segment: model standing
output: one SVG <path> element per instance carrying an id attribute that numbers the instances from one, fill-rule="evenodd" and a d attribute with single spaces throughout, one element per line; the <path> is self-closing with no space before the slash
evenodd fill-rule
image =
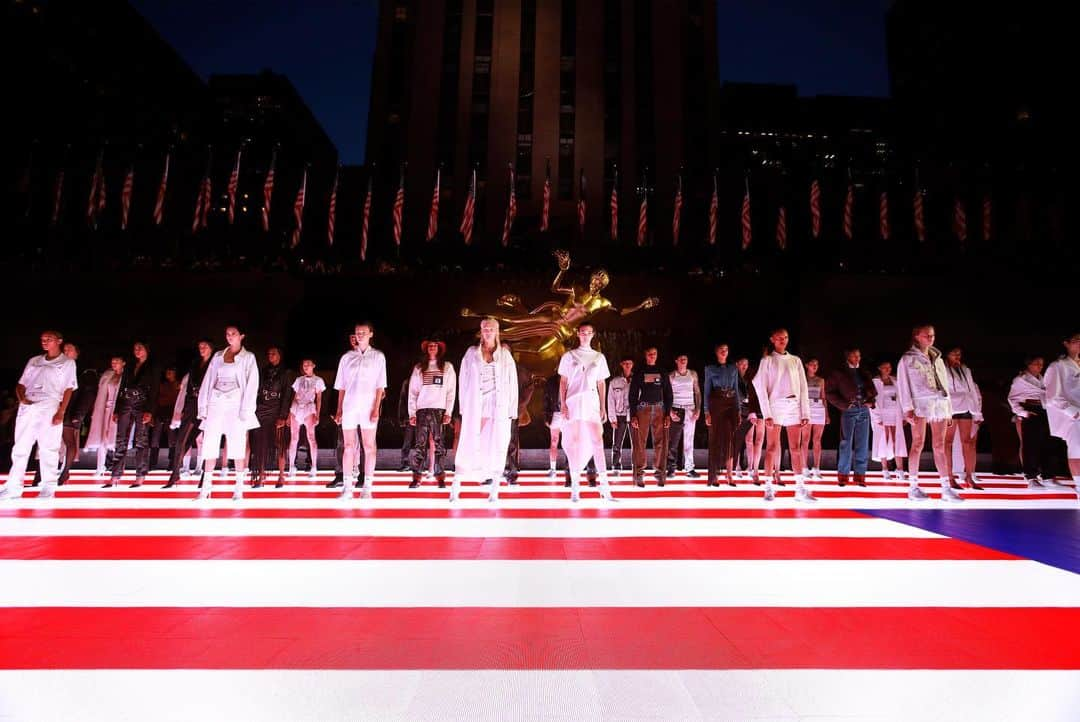
<path id="1" fill-rule="evenodd" d="M 376 432 L 387 385 L 386 358 L 381 351 L 371 346 L 374 335 L 374 326 L 369 322 L 362 322 L 355 325 L 356 348 L 342 356 L 333 387 L 339 391 L 335 421 L 341 425 L 344 441 L 343 467 L 345 472 L 341 498 L 351 498 L 353 489 L 358 441 L 362 444 L 364 455 L 364 472 L 362 498 L 371 498 L 376 464 Z"/>
<path id="2" fill-rule="evenodd" d="M 950 379 L 951 399 L 954 423 L 946 429 L 946 450 L 951 462 L 955 437 L 959 434 L 966 486 L 971 489 L 982 490 L 975 477 L 977 435 L 983 420 L 981 391 L 974 380 L 971 370 L 962 360 L 962 349 L 954 346 L 945 357 Z M 954 474 L 950 474 L 950 485 L 955 489 L 963 488 L 957 483 Z"/>
<path id="3" fill-rule="evenodd" d="M 16 386 L 16 397 L 19 404 L 15 422 L 14 445 L 12 451 L 12 463 L 6 484 L 0 490 L 0 498 L 21 498 L 23 491 L 23 478 L 34 443 L 38 444 L 42 481 L 39 498 L 53 497 L 59 472 L 58 460 L 66 408 L 77 386 L 76 363 L 62 353 L 62 334 L 53 330 L 46 330 L 39 335 L 43 354 L 34 356 L 27 362 Z"/>
<path id="4" fill-rule="evenodd" d="M 728 485 L 735 486 L 733 475 L 733 465 L 735 450 L 735 435 L 740 423 L 740 410 L 745 402 L 744 389 L 737 366 L 728 362 L 730 349 L 727 343 L 719 343 L 714 348 L 716 363 L 706 366 L 704 370 L 704 393 L 706 408 L 706 424 L 709 436 L 708 486 L 719 486 L 718 471 L 724 468 Z"/>
<path id="5" fill-rule="evenodd" d="M 450 424 L 456 396 L 457 380 L 453 365 L 445 360 L 446 347 L 445 342 L 438 340 L 426 340 L 421 343 L 422 359 L 414 366 L 409 379 L 408 394 L 408 426 L 415 430 L 414 444 L 409 457 L 409 463 L 412 474 L 410 489 L 420 486 L 423 466 L 428 457 L 430 444 L 434 445 L 433 473 L 440 488 L 445 487 L 444 459 L 445 455 L 445 438 L 444 427 Z"/>
<path id="6" fill-rule="evenodd" d="M 881 463 L 884 481 L 890 480 L 889 460 L 894 462 L 897 480 L 904 481 L 904 460 L 908 452 L 903 425 L 903 420 L 898 401 L 898 388 L 893 373 L 892 362 L 885 361 L 877 367 L 878 373 L 873 380 L 876 393 L 875 407 L 871 410 L 872 434 L 872 459 Z"/>
<path id="7" fill-rule="evenodd" d="M 518 414 L 518 382 L 516 365 L 509 348 L 500 343 L 498 321 L 489 317 L 480 323 L 480 343 L 469 348 L 464 355 L 460 367 L 458 402 L 462 417 L 461 436 L 455 461 L 455 475 L 449 501 L 455 501 L 459 495 L 461 478 L 472 475 L 481 481 L 492 480 L 489 501 L 497 500 L 510 439 L 511 419 Z"/>
<path id="8" fill-rule="evenodd" d="M 1044 359 L 1038 355 L 1025 359 L 1024 370 L 1013 379 L 1008 396 L 1009 405 L 1016 418 L 1020 420 L 1021 460 L 1023 471 L 1029 488 L 1036 489 L 1044 488 L 1044 481 L 1054 477 L 1047 467 L 1047 453 L 1049 434 L 1046 405 L 1046 389 L 1043 375 Z"/>
<path id="9" fill-rule="evenodd" d="M 560 384 L 560 406 L 564 414 L 563 442 L 568 458 L 568 471 L 572 482 L 571 501 L 579 501 L 579 481 L 591 459 L 597 467 L 596 474 L 601 497 L 612 500 L 608 482 L 603 441 L 603 425 L 606 420 L 606 380 L 610 375 L 605 355 L 591 348 L 595 330 L 590 322 L 582 322 L 577 329 L 578 347 L 562 355 L 559 366 Z"/>
<path id="10" fill-rule="evenodd" d="M 644 364 L 633 372 L 628 397 L 628 405 L 631 412 L 631 424 L 633 436 L 633 479 L 636 486 L 644 487 L 644 474 L 646 459 L 646 446 L 651 430 L 653 442 L 655 471 L 658 486 L 664 487 L 666 477 L 666 465 L 673 396 L 669 374 L 662 371 L 658 364 L 658 348 L 649 346 L 644 352 Z"/>
<path id="11" fill-rule="evenodd" d="M 802 435 L 809 423 L 810 411 L 806 380 L 802 362 L 798 357 L 787 352 L 789 333 L 781 328 L 774 331 L 770 337 L 771 349 L 761 360 L 753 381 L 766 425 L 765 500 L 770 501 L 774 498 L 773 482 L 780 479 L 780 430 L 785 428 L 796 484 L 795 498 L 799 501 L 817 501 L 805 485 Z"/>
<path id="12" fill-rule="evenodd" d="M 628 402 L 629 388 L 633 372 L 634 362 L 631 357 L 624 357 L 620 362 L 620 370 L 618 375 L 612 378 L 608 386 L 607 417 L 612 429 L 611 461 L 610 468 L 611 474 L 616 476 L 623 470 L 622 453 L 627 439 L 631 439 L 631 457 L 633 453 L 632 433 L 630 435 L 630 414 Z"/>
<path id="13" fill-rule="evenodd" d="M 204 484 L 200 490 L 199 499 L 206 499 L 211 497 L 213 474 L 222 439 L 224 436 L 227 457 L 235 463 L 234 501 L 242 498 L 248 451 L 248 431 L 259 427 L 256 412 L 259 384 L 259 371 L 256 356 L 243 346 L 244 335 L 238 326 L 230 326 L 225 329 L 226 348 L 214 354 L 208 366 L 199 390 L 198 405 L 198 418 L 202 420 L 203 439 L 201 458 L 204 468 Z"/>
<path id="14" fill-rule="evenodd" d="M 149 345 L 140 339 L 133 344 L 133 359 L 126 364 L 121 378 L 115 411 L 117 433 L 110 479 L 102 486 L 111 487 L 119 481 L 125 469 L 129 437 L 136 453 L 136 479 L 130 486 L 134 488 L 141 486 L 149 470 L 150 425 L 153 419 L 153 405 L 157 400 L 160 371 L 151 363 Z"/>
<path id="15" fill-rule="evenodd" d="M 201 459 L 202 437 L 199 414 L 199 394 L 202 382 L 214 352 L 211 341 L 207 339 L 200 339 L 197 344 L 197 356 L 182 379 L 173 411 L 171 425 L 176 431 L 175 453 L 173 457 L 170 478 L 163 488 L 171 488 L 179 481 L 180 473 L 186 456 L 192 448 L 196 449 L 196 459 Z M 211 483 L 204 478 L 203 483 Z"/>
<path id="16" fill-rule="evenodd" d="M 297 376 L 291 385 L 293 395 L 288 415 L 289 441 L 287 455 L 290 477 L 296 477 L 296 459 L 300 436 L 301 427 L 305 429 L 311 462 L 310 475 L 312 479 L 316 477 L 318 448 L 315 431 L 321 415 L 323 393 L 326 389 L 325 381 L 314 373 L 316 368 L 314 359 L 306 358 L 301 362 L 301 375 Z"/>
<path id="17" fill-rule="evenodd" d="M 277 483 L 279 487 L 284 485 L 284 447 L 293 390 L 293 373 L 282 364 L 282 353 L 278 346 L 270 346 L 267 350 L 267 363 L 260 372 L 255 415 L 259 426 L 249 434 L 251 453 L 251 470 L 252 486 L 257 488 L 263 485 L 271 460 L 277 458 L 278 476 Z M 311 476 L 315 475 L 315 458 L 314 451 L 311 458 Z"/>
<path id="18" fill-rule="evenodd" d="M 869 442 L 871 422 L 871 412 L 876 400 L 876 389 L 869 373 L 861 365 L 861 349 L 850 348 L 845 351 L 845 362 L 830 375 L 827 385 L 827 400 L 840 412 L 841 438 L 838 453 L 837 471 L 839 486 L 845 486 L 851 473 L 856 485 L 864 487 L 869 458 Z"/>
<path id="19" fill-rule="evenodd" d="M 697 420 L 700 416 L 702 405 L 701 386 L 696 372 L 688 368 L 688 355 L 681 354 L 675 358 L 676 368 L 668 375 L 672 389 L 672 408 L 670 413 L 671 423 L 669 431 L 668 453 L 666 463 L 668 476 L 674 475 L 677 469 L 678 458 L 680 451 L 683 459 L 683 470 L 690 479 L 699 477 L 694 468 L 694 439 Z"/>
<path id="20" fill-rule="evenodd" d="M 1051 364 L 1045 375 L 1047 415 L 1051 434 L 1066 442 L 1069 470 L 1074 483 L 1073 488 L 1080 499 L 1080 333 L 1076 333 L 1064 340 L 1065 354 Z"/>
<path id="21" fill-rule="evenodd" d="M 819 481 L 822 477 L 820 472 L 822 452 L 821 442 L 824 429 L 830 421 L 826 403 L 826 383 L 824 378 L 818 376 L 820 365 L 819 359 L 811 358 L 805 362 L 805 371 L 807 383 L 807 389 L 810 406 L 810 418 L 809 431 L 802 434 L 803 442 L 803 458 L 810 467 L 808 477 Z M 810 463 L 812 450 L 814 463 Z"/>
<path id="22" fill-rule="evenodd" d="M 908 499 L 921 500 L 927 498 L 918 485 L 920 458 L 924 445 L 928 425 L 931 431 L 934 461 L 942 489 L 942 499 L 948 501 L 962 501 L 961 497 L 950 486 L 951 460 L 945 449 L 945 437 L 948 426 L 953 423 L 948 374 L 940 351 L 932 345 L 936 336 L 933 325 L 920 325 L 913 329 L 910 349 L 902 356 L 897 367 L 898 401 L 904 417 L 911 426 L 912 440 L 909 456 L 910 485 Z"/>

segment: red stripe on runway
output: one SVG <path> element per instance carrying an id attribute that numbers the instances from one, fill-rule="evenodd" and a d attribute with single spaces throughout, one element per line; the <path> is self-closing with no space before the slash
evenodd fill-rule
<path id="1" fill-rule="evenodd" d="M 459 609 L 373 608 L 0 608 L 0 669 L 759 669 L 1080 669 L 1080 609 L 1051 608 L 463 608 Z"/>
<path id="2" fill-rule="evenodd" d="M 137 499 L 194 499 L 196 491 L 76 491 L 61 487 L 55 494 L 59 498 Z M 638 499 L 661 498 L 761 498 L 763 492 L 758 489 L 727 491 L 644 491 L 622 492 L 617 488 L 612 490 L 617 498 Z M 276 491 L 246 490 L 246 499 L 335 499 L 338 492 L 331 490 L 322 491 L 306 490 Z M 1076 496 L 1070 489 L 1058 493 L 1009 494 L 978 492 L 960 493 L 973 499 L 1027 501 L 1072 499 Z M 820 498 L 873 499 L 906 499 L 907 492 L 885 492 L 845 490 L 813 490 L 814 495 Z M 383 491 L 378 485 L 372 496 L 377 499 L 418 499 L 447 500 L 450 491 Z M 570 492 L 525 492 L 504 488 L 499 495 L 506 499 L 569 499 Z M 484 500 L 489 497 L 486 491 L 461 491 L 460 499 Z M 224 485 L 212 495 L 214 499 L 231 499 L 232 493 Z M 581 493 L 582 499 L 599 499 L 599 493 L 584 489 Z M 794 490 L 782 489 L 775 492 L 777 498 L 794 497 Z M 24 493 L 25 498 L 36 498 L 37 489 L 27 489 Z M 931 492 L 929 497 L 937 498 L 938 494 Z M 359 491 L 355 497 L 359 501 Z"/>
<path id="3" fill-rule="evenodd" d="M 245 519 L 256 518 L 291 519 L 314 518 L 440 518 L 658 518 L 671 519 L 711 518 L 720 519 L 743 518 L 784 518 L 873 519 L 869 515 L 849 509 L 811 508 L 739 509 L 637 509 L 633 508 L 529 509 L 515 509 L 421 508 L 413 509 L 352 507 L 311 509 L 295 508 L 199 508 L 194 506 L 188 509 L 176 508 L 157 509 L 153 508 L 0 508 L 0 517 L 77 519 L 96 518 L 228 518 Z"/>
<path id="4" fill-rule="evenodd" d="M 45 536 L 8 538 L 0 548 L 0 560 L 248 560 L 271 559 L 332 560 L 365 559 L 398 560 L 694 560 L 788 560 L 811 559 L 860 560 L 1013 560 L 1019 557 L 960 540 L 947 539 L 799 537 L 711 537 L 545 538 L 502 537 L 481 538 L 336 536 L 328 537 L 274 536 Z"/>

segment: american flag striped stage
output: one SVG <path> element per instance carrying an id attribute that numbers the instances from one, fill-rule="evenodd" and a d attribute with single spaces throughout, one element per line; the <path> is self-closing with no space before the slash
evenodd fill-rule
<path id="1" fill-rule="evenodd" d="M 247 492 L 243 502 L 230 502 L 231 482 L 222 481 L 210 502 L 194 502 L 194 481 L 163 491 L 164 474 L 154 471 L 144 487 L 101 489 L 88 472 L 78 470 L 52 501 L 27 496 L 0 508 L 0 719 L 159 720 L 225 719 L 530 720 L 702 719 L 1067 720 L 1080 708 L 1080 507 L 1071 488 L 1029 489 L 1020 477 L 982 476 L 983 492 L 967 492 L 962 508 L 940 502 L 930 480 L 924 487 L 935 499 L 919 505 L 905 500 L 905 485 L 870 475 L 867 487 L 837 488 L 834 477 L 811 484 L 819 504 L 795 504 L 789 483 L 768 506 L 750 482 L 714 489 L 678 474 L 664 487 L 634 488 L 626 474 L 615 478 L 616 503 L 604 502 L 588 488 L 575 506 L 559 479 L 531 470 L 489 504 L 486 487 L 466 482 L 454 507 L 432 481 L 408 490 L 409 474 L 379 471 L 373 500 L 338 501 L 326 473 Z"/>

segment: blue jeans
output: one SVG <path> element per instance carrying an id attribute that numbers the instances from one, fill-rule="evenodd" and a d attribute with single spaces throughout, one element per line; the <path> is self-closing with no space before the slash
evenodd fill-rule
<path id="1" fill-rule="evenodd" d="M 866 475 L 869 458 L 870 410 L 866 407 L 861 406 L 844 410 L 841 416 L 841 437 L 838 456 L 838 473 L 844 475 L 852 473 L 859 475 Z M 852 468 L 852 457 L 854 453 L 854 468 Z"/>

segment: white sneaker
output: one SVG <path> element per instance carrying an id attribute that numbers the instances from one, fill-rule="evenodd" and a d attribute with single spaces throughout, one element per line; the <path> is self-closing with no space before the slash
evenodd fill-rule
<path id="1" fill-rule="evenodd" d="M 243 499 L 243 491 L 241 487 L 237 486 L 234 490 L 232 497 L 232 501 L 239 501 Z"/>
<path id="2" fill-rule="evenodd" d="M 21 498 L 22 493 L 20 488 L 19 494 L 17 495 L 6 485 L 0 488 L 0 499 L 8 499 L 6 498 L 14 499 Z"/>
<path id="3" fill-rule="evenodd" d="M 553 468 L 549 468 L 547 475 L 548 479 L 552 479 L 556 478 L 557 474 L 557 469 Z"/>
<path id="4" fill-rule="evenodd" d="M 803 502 L 816 502 L 817 500 L 805 486 L 798 486 L 795 492 L 795 500 Z"/>
<path id="5" fill-rule="evenodd" d="M 891 478 L 890 473 L 888 469 L 883 469 L 882 472 L 882 477 L 884 482 L 888 482 Z"/>
<path id="6" fill-rule="evenodd" d="M 575 503 L 579 502 L 580 501 L 580 497 L 578 492 L 571 492 L 570 500 Z"/>
<path id="7" fill-rule="evenodd" d="M 40 499 L 55 498 L 55 484 L 43 484 L 40 488 L 38 495 L 38 498 Z"/>
<path id="8" fill-rule="evenodd" d="M 1038 478 L 1027 479 L 1027 488 L 1030 489 L 1045 489 L 1045 488 Z"/>
<path id="9" fill-rule="evenodd" d="M 458 498 L 458 494 L 456 490 L 452 489 L 451 490 L 448 500 L 451 503 L 455 502 Z"/>
<path id="10" fill-rule="evenodd" d="M 317 469 L 314 467 L 312 467 L 309 472 L 309 477 L 312 481 L 317 479 Z"/>
<path id="11" fill-rule="evenodd" d="M 613 496 L 611 490 L 606 488 L 600 488 L 599 493 L 601 498 L 606 501 L 613 502 L 617 501 Z"/>
<path id="12" fill-rule="evenodd" d="M 930 497 L 918 487 L 916 486 L 909 488 L 907 499 L 914 501 L 924 501 Z"/>
<path id="13" fill-rule="evenodd" d="M 287 478 L 291 481 L 297 478 L 297 467 L 290 467 Z"/>
<path id="14" fill-rule="evenodd" d="M 773 501 L 775 498 L 775 494 L 773 489 L 771 485 L 766 487 L 764 493 L 764 498 L 763 496 L 764 501 Z"/>
<path id="15" fill-rule="evenodd" d="M 942 490 L 941 497 L 943 501 L 956 502 L 961 502 L 965 500 L 954 490 L 947 484 L 942 486 Z"/>
<path id="16" fill-rule="evenodd" d="M 361 499 L 372 499 L 373 497 L 371 488 L 371 484 L 365 484 L 362 488 L 361 495 Z"/>
<path id="17" fill-rule="evenodd" d="M 211 499 L 212 488 L 212 484 L 208 483 L 204 483 L 203 487 L 199 489 L 197 495 L 195 499 L 197 501 L 205 501 Z"/>

